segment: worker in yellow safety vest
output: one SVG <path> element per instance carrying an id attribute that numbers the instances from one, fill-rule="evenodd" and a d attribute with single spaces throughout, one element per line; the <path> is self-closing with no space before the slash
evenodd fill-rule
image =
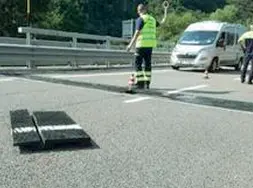
<path id="1" fill-rule="evenodd" d="M 142 4 L 138 4 L 137 11 L 139 15 L 138 19 L 136 21 L 136 30 L 132 39 L 127 47 L 127 51 L 130 51 L 134 44 L 135 42 L 135 69 L 136 85 L 138 89 L 142 89 L 146 88 L 149 89 L 151 81 L 151 72 L 152 68 L 151 63 L 153 47 L 154 49 L 157 45 L 156 34 L 156 29 L 160 24 L 154 17 L 147 13 L 147 9 L 146 5 Z M 144 59 L 145 63 L 144 70 L 142 68 L 142 63 Z M 166 18 L 166 14 L 161 22 L 162 23 L 164 23 Z M 169 5 L 168 5 L 164 8 L 168 8 Z"/>

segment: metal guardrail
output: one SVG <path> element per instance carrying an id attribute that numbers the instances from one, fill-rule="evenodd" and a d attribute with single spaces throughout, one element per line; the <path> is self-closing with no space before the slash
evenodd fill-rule
<path id="1" fill-rule="evenodd" d="M 40 46 L 51 46 L 68 47 L 72 47 L 72 40 L 70 41 L 62 41 L 39 39 L 32 37 L 31 40 L 31 45 Z M 0 43 L 7 44 L 18 44 L 25 45 L 26 43 L 26 38 L 8 37 L 0 37 Z M 77 43 L 77 47 L 84 48 L 90 48 L 101 49 L 105 49 L 106 47 L 105 43 L 99 43 L 101 42 L 93 43 L 87 43 L 79 42 L 81 43 Z M 123 44 L 122 46 L 116 45 L 111 45 L 111 48 L 122 48 L 123 50 Z"/>
<path id="2" fill-rule="evenodd" d="M 130 39 L 120 38 L 121 37 L 104 36 L 98 35 L 84 34 L 72 32 L 69 32 L 54 30 L 41 29 L 28 27 L 19 27 L 18 30 L 19 33 L 25 33 L 26 35 L 26 44 L 42 45 L 44 44 L 51 45 L 62 44 L 66 43 L 65 44 L 64 46 L 73 47 L 92 47 L 102 49 L 125 49 L 126 45 L 130 42 Z M 36 40 L 35 41 L 34 36 L 50 36 L 66 38 L 70 38 L 72 40 L 68 42 L 67 42 L 51 41 L 40 40 Z M 157 49 L 153 49 L 156 51 L 165 51 L 170 49 L 172 45 L 161 41 L 158 41 L 158 45 Z M 78 39 L 90 40 L 91 41 L 96 41 L 96 44 L 92 43 L 88 43 L 78 42 Z"/>
<path id="3" fill-rule="evenodd" d="M 73 67 L 86 66 L 102 65 L 106 65 L 108 68 L 116 65 L 119 66 L 133 66 L 134 60 L 134 52 L 126 52 L 125 50 L 111 49 L 110 45 L 112 41 L 121 42 L 128 42 L 128 40 L 120 38 L 91 35 L 59 31 L 21 27 L 18 31 L 26 34 L 26 44 L 6 44 L 0 43 L 0 66 L 26 66 L 32 68 L 42 66 L 67 66 L 69 65 Z M 59 46 L 37 45 L 31 44 L 31 34 L 63 37 L 72 38 L 72 45 L 63 47 Z M 101 49 L 82 47 L 78 46 L 77 39 L 100 40 L 106 41 L 106 49 Z M 155 51 L 153 54 L 153 65 L 169 64 L 170 52 L 161 52 Z"/>
<path id="4" fill-rule="evenodd" d="M 126 44 L 130 40 L 121 38 L 108 36 L 103 36 L 87 34 L 76 33 L 74 32 L 69 32 L 54 30 L 41 29 L 28 27 L 19 27 L 18 30 L 19 33 L 25 33 L 26 35 L 26 44 L 30 45 L 31 43 L 31 35 L 33 34 L 37 35 L 52 36 L 70 38 L 72 38 L 72 41 L 73 47 L 77 47 L 77 39 L 95 40 L 98 41 L 106 41 L 106 48 L 110 50 L 110 46 L 111 42 L 125 42 Z"/>
<path id="5" fill-rule="evenodd" d="M 79 48 L 75 48 L 61 47 L 24 45 L 6 44 L 0 44 L 0 54 L 1 58 L 0 60 L 0 64 L 5 66 L 10 65 L 10 59 L 12 62 L 12 66 L 27 66 L 31 68 L 37 66 L 55 66 L 59 65 L 64 66 L 70 65 L 74 67 L 85 65 L 105 65 L 109 67 L 113 65 L 127 65 L 132 66 L 134 59 L 134 52 L 127 52 L 120 50 L 91 49 Z M 161 52 L 155 52 L 153 55 L 153 64 L 168 64 L 170 55 L 169 53 Z"/>

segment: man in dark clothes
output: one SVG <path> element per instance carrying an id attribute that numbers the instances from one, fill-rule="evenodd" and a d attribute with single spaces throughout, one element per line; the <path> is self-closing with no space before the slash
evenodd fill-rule
<path id="1" fill-rule="evenodd" d="M 251 31 L 249 31 L 245 33 L 240 37 L 238 41 L 240 44 L 245 54 L 243 67 L 241 73 L 241 82 L 244 83 L 245 81 L 246 74 L 249 63 L 251 64 L 251 68 L 248 79 L 248 84 L 252 84 L 253 76 L 253 25 L 251 25 Z"/>
<path id="2" fill-rule="evenodd" d="M 136 30 L 134 35 L 131 41 L 127 47 L 127 51 L 131 51 L 130 50 L 135 42 L 136 43 L 135 48 L 136 46 L 135 59 L 135 68 L 136 72 L 135 74 L 137 82 L 137 88 L 142 89 L 146 88 L 145 87 L 149 89 L 149 88 L 151 81 L 151 75 L 152 65 L 151 67 L 152 52 L 153 48 L 155 48 L 157 44 L 156 37 L 156 29 L 160 24 L 156 20 L 156 19 L 147 13 L 147 8 L 144 4 L 139 4 L 137 8 L 137 11 L 139 15 L 139 17 L 136 21 Z M 142 65 L 143 59 L 145 62 L 145 67 L 143 72 Z M 166 14 L 165 16 L 161 22 L 161 24 L 165 22 L 166 18 Z"/>

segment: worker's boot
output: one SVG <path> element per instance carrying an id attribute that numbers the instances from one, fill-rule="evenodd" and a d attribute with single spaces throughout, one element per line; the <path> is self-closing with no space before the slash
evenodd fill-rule
<path id="1" fill-rule="evenodd" d="M 136 83 L 135 88 L 138 89 L 144 89 L 144 85 L 145 86 L 143 81 L 140 81 Z"/>
<path id="2" fill-rule="evenodd" d="M 145 84 L 145 89 L 150 89 L 150 81 L 146 81 Z"/>

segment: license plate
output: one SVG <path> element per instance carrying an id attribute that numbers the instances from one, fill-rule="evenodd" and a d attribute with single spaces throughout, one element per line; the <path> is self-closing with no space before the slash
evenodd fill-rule
<path id="1" fill-rule="evenodd" d="M 190 60 L 186 59 L 182 59 L 178 62 L 180 62 L 180 64 L 190 64 Z"/>
<path id="2" fill-rule="evenodd" d="M 189 64 L 189 61 L 183 60 L 185 61 L 181 61 L 182 64 Z"/>

